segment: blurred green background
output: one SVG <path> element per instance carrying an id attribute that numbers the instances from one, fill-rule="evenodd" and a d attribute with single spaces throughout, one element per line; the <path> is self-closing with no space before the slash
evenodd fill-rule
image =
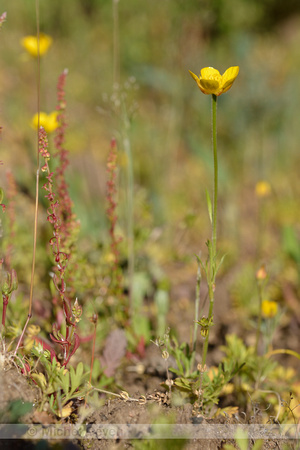
<path id="1" fill-rule="evenodd" d="M 240 65 L 240 73 L 232 89 L 218 100 L 218 141 L 220 172 L 220 222 L 219 235 L 225 248 L 229 246 L 232 254 L 253 254 L 262 229 L 258 229 L 259 201 L 255 196 L 255 183 L 261 179 L 271 183 L 272 193 L 262 206 L 267 231 L 264 236 L 262 256 L 270 258 L 278 251 L 283 227 L 290 226 L 299 233 L 299 150 L 300 132 L 298 106 L 300 95 L 299 69 L 300 5 L 298 0 L 279 1 L 275 0 L 120 0 L 40 0 L 40 30 L 53 37 L 53 45 L 41 61 L 41 111 L 50 112 L 56 108 L 56 80 L 64 68 L 69 68 L 66 89 L 68 118 L 67 147 L 70 152 L 69 184 L 76 212 L 81 222 L 81 239 L 102 240 L 106 235 L 105 203 L 106 169 L 105 164 L 111 137 L 118 138 L 120 198 L 120 225 L 126 229 L 126 200 L 123 193 L 126 183 L 126 163 L 121 135 L 127 122 L 134 163 L 135 193 L 135 216 L 141 230 L 158 230 L 158 239 L 163 239 L 172 256 L 192 255 L 204 248 L 210 230 L 205 198 L 205 188 L 211 190 L 212 165 L 210 119 L 210 97 L 202 94 L 187 71 L 199 74 L 201 67 L 212 66 L 223 72 L 230 66 Z M 7 11 L 7 20 L 0 33 L 0 121 L 3 128 L 1 144 L 1 184 L 5 186 L 5 169 L 11 169 L 23 193 L 34 196 L 36 137 L 29 123 L 36 110 L 36 60 L 25 53 L 20 44 L 22 36 L 36 34 L 35 2 L 31 0 L 0 0 L 0 12 Z M 32 209 L 21 202 L 25 229 L 30 229 Z"/>

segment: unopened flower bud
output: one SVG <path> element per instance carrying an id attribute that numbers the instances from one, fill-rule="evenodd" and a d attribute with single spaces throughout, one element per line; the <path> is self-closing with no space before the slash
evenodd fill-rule
<path id="1" fill-rule="evenodd" d="M 142 404 L 140 405 L 146 404 L 147 401 L 145 396 L 143 395 L 142 394 L 139 398 L 139 404 Z"/>
<path id="2" fill-rule="evenodd" d="M 78 299 L 76 298 L 74 305 L 72 309 L 72 313 L 75 318 L 76 323 L 78 323 L 80 321 L 83 310 L 82 312 L 82 306 L 78 304 Z"/>
<path id="3" fill-rule="evenodd" d="M 267 274 L 266 270 L 265 265 L 263 265 L 257 270 L 256 275 L 256 279 L 260 281 L 265 280 L 267 276 Z"/>
<path id="4" fill-rule="evenodd" d="M 3 271 L 1 275 L 1 280 L 0 282 L 2 294 L 7 296 L 17 289 L 18 285 L 17 275 L 15 270 L 13 269 L 9 271 Z"/>
<path id="5" fill-rule="evenodd" d="M 120 396 L 123 400 L 127 401 L 129 399 L 129 395 L 126 391 L 122 391 L 120 392 Z"/>
<path id="6" fill-rule="evenodd" d="M 10 276 L 9 272 L 5 271 L 1 273 L 1 290 L 3 295 L 7 295 L 11 292 L 9 290 L 10 284 Z"/>
<path id="7" fill-rule="evenodd" d="M 166 360 L 169 358 L 169 354 L 165 349 L 162 353 L 162 357 L 165 361 Z"/>
<path id="8" fill-rule="evenodd" d="M 206 363 L 203 367 L 202 364 L 199 363 L 197 366 L 197 370 L 202 373 L 207 372 L 207 368 Z"/>
<path id="9" fill-rule="evenodd" d="M 18 286 L 18 282 L 17 275 L 16 271 L 13 268 L 11 271 L 11 291 L 17 290 Z"/>

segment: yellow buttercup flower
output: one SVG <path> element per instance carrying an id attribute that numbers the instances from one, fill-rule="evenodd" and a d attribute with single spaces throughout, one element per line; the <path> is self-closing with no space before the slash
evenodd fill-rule
<path id="1" fill-rule="evenodd" d="M 265 318 L 272 318 L 277 314 L 278 310 L 278 305 L 276 301 L 263 300 L 262 303 L 262 313 Z"/>
<path id="2" fill-rule="evenodd" d="M 21 44 L 25 49 L 31 56 L 36 57 L 38 56 L 38 41 L 37 36 L 26 36 L 20 40 Z M 40 33 L 39 40 L 39 50 L 40 56 L 42 56 L 47 53 L 51 45 L 53 40 L 50 36 L 43 33 Z"/>
<path id="3" fill-rule="evenodd" d="M 197 83 L 201 91 L 205 94 L 213 94 L 218 96 L 228 91 L 237 77 L 239 72 L 239 66 L 229 67 L 222 76 L 219 71 L 211 67 L 207 67 L 202 69 L 199 77 L 194 74 L 193 72 L 189 71 L 191 75 Z"/>
<path id="4" fill-rule="evenodd" d="M 269 183 L 265 181 L 261 181 L 256 183 L 255 190 L 257 197 L 263 198 L 264 197 L 268 197 L 271 193 L 271 187 Z"/>
<path id="5" fill-rule="evenodd" d="M 57 121 L 58 111 L 55 111 L 47 115 L 45 112 L 40 112 L 40 118 L 39 125 L 43 127 L 45 129 L 46 133 L 50 133 L 54 131 L 58 126 L 59 125 Z M 36 113 L 33 117 L 31 123 L 32 127 L 36 129 L 38 128 L 38 114 Z"/>

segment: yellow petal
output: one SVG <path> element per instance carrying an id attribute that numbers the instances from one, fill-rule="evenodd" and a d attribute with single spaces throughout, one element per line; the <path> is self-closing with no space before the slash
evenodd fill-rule
<path id="1" fill-rule="evenodd" d="M 72 406 L 73 402 L 71 400 L 66 406 L 62 408 L 62 410 L 57 413 L 57 416 L 61 418 L 65 418 L 71 415 L 71 414 L 73 410 Z"/>
<path id="2" fill-rule="evenodd" d="M 28 336 L 24 338 L 24 343 L 23 347 L 26 353 L 28 353 L 32 348 L 34 344 L 35 340 L 34 338 L 30 337 L 29 338 Z"/>
<path id="3" fill-rule="evenodd" d="M 231 87 L 233 83 L 238 75 L 239 71 L 239 67 L 237 66 L 233 66 L 235 67 L 231 67 L 225 71 L 225 72 L 222 76 L 222 93 L 224 93 L 228 91 Z"/>
<path id="4" fill-rule="evenodd" d="M 38 124 L 38 114 L 36 113 L 33 117 L 31 123 L 32 127 L 36 129 L 38 128 L 38 125 L 42 126 L 43 126 L 43 124 L 47 119 L 47 114 L 43 112 L 40 112 L 40 116 L 39 114 L 40 119 L 40 123 Z"/>
<path id="5" fill-rule="evenodd" d="M 211 67 L 206 67 L 202 69 L 201 70 L 201 78 L 210 79 L 214 79 L 218 81 L 222 80 L 221 79 L 221 76 L 219 71 Z"/>
<path id="6" fill-rule="evenodd" d="M 40 327 L 37 325 L 32 324 L 28 326 L 27 331 L 27 335 L 31 337 L 34 336 L 38 335 L 40 331 Z"/>
<path id="7" fill-rule="evenodd" d="M 222 76 L 222 81 L 224 84 L 228 82 L 230 79 L 230 81 L 233 80 L 233 81 L 237 78 L 239 71 L 239 66 L 234 66 L 227 69 Z"/>
<path id="8" fill-rule="evenodd" d="M 257 197 L 261 197 L 261 198 L 269 196 L 271 193 L 271 187 L 269 183 L 265 181 L 261 181 L 257 183 L 255 187 L 255 190 Z"/>
<path id="9" fill-rule="evenodd" d="M 278 310 L 278 306 L 277 302 L 273 301 L 263 300 L 262 305 L 262 312 L 263 316 L 267 318 L 271 318 L 275 316 L 277 314 Z"/>
<path id="10" fill-rule="evenodd" d="M 58 114 L 58 111 L 55 111 L 48 115 L 47 124 L 45 128 L 46 132 L 50 133 L 54 131 L 58 126 L 57 118 Z"/>
<path id="11" fill-rule="evenodd" d="M 45 129 L 46 133 L 50 133 L 54 131 L 58 126 L 59 125 L 57 121 L 58 111 L 55 111 L 49 114 L 49 115 L 44 112 L 40 112 L 40 115 L 39 126 L 41 126 Z M 33 118 L 31 124 L 33 128 L 37 129 L 38 127 L 38 114 L 36 113 Z"/>
<path id="12" fill-rule="evenodd" d="M 206 94 L 212 94 L 219 95 L 220 91 L 221 82 L 222 78 L 218 70 L 215 69 L 211 67 L 207 67 L 202 69 L 201 70 L 201 74 L 199 84 L 199 86 L 202 92 Z"/>
<path id="13" fill-rule="evenodd" d="M 41 56 L 45 54 L 48 50 L 50 47 L 52 43 L 52 38 L 49 36 L 41 33 L 40 36 L 40 54 Z"/>
<path id="14" fill-rule="evenodd" d="M 200 89 L 206 94 L 215 94 L 218 92 L 219 86 L 220 86 L 218 81 L 217 80 L 201 79 L 200 78 L 199 85 Z"/>
<path id="15" fill-rule="evenodd" d="M 189 70 L 189 72 L 194 79 L 197 83 L 199 82 L 199 78 L 192 72 Z"/>
<path id="16" fill-rule="evenodd" d="M 21 39 L 21 44 L 25 49 L 28 53 L 34 57 L 37 57 L 38 53 L 38 41 L 37 36 L 27 36 Z M 52 38 L 49 36 L 45 34 L 41 33 L 40 35 L 39 44 L 40 56 L 43 56 L 48 50 L 52 43 Z"/>
<path id="17" fill-rule="evenodd" d="M 21 44 L 27 51 L 29 53 L 33 56 L 37 56 L 37 40 L 35 36 L 27 36 L 21 39 Z"/>

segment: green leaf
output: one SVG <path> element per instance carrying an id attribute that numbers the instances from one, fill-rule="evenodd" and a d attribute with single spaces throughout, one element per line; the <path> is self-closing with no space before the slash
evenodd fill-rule
<path id="1" fill-rule="evenodd" d="M 139 337 L 143 336 L 144 337 L 146 342 L 150 341 L 151 335 L 151 325 L 149 320 L 148 317 L 143 316 L 135 314 L 132 320 L 132 328 L 135 334 Z"/>
<path id="2" fill-rule="evenodd" d="M 240 450 L 248 450 L 248 433 L 241 428 L 238 428 L 235 434 L 235 439 L 240 448 Z"/>
<path id="3" fill-rule="evenodd" d="M 177 378 L 176 380 L 175 378 L 174 384 L 180 388 L 189 391 L 191 391 L 191 385 L 190 381 L 184 378 Z"/>
<path id="4" fill-rule="evenodd" d="M 49 404 L 51 408 L 53 408 L 54 402 L 54 396 L 52 393 L 49 400 Z"/>
<path id="5" fill-rule="evenodd" d="M 14 400 L 12 401 L 11 401 L 7 408 L 5 412 L 5 416 L 6 421 L 8 418 L 9 422 L 9 423 L 14 424 L 19 422 L 19 419 L 26 414 L 30 412 L 33 408 L 32 402 L 24 402 L 21 400 Z"/>
<path id="6" fill-rule="evenodd" d="M 260 450 L 263 446 L 263 440 L 259 439 L 261 440 L 257 440 L 254 444 L 252 448 L 252 450 Z"/>
<path id="7" fill-rule="evenodd" d="M 70 376 L 68 372 L 65 374 L 61 374 L 60 376 L 63 390 L 66 396 L 69 392 L 70 384 Z"/>
<path id="8" fill-rule="evenodd" d="M 83 373 L 84 367 L 83 368 L 83 363 L 81 362 L 79 362 L 76 369 L 76 378 L 77 376 L 79 380 L 79 384 L 80 384 Z"/>
<path id="9" fill-rule="evenodd" d="M 206 198 L 208 210 L 210 221 L 212 225 L 212 205 L 210 197 L 207 188 L 206 191 Z"/>
<path id="10" fill-rule="evenodd" d="M 74 391 L 76 388 L 76 374 L 73 367 L 71 365 L 70 370 L 71 386 L 71 392 L 75 392 Z"/>
<path id="11" fill-rule="evenodd" d="M 179 377 L 179 376 L 183 374 L 178 370 L 173 368 L 169 368 L 169 372 L 170 371 L 175 374 Z"/>
<path id="12" fill-rule="evenodd" d="M 206 268 L 200 257 L 197 255 L 195 255 L 198 263 L 204 272 L 206 272 Z"/>
<path id="13" fill-rule="evenodd" d="M 32 376 L 31 377 L 42 391 L 43 392 L 45 392 L 47 388 L 47 381 L 44 375 L 45 374 L 39 373 L 34 373 L 30 375 Z"/>
<path id="14" fill-rule="evenodd" d="M 81 362 L 79 362 L 78 366 L 77 364 L 76 373 L 72 365 L 70 368 L 71 386 L 71 390 L 70 394 L 72 394 L 80 385 L 82 380 L 83 370 L 83 363 Z"/>
<path id="15" fill-rule="evenodd" d="M 226 254 L 224 254 L 221 258 L 219 263 L 218 264 L 216 268 L 215 275 L 217 274 L 220 268 L 223 263 L 226 256 Z"/>
<path id="16" fill-rule="evenodd" d="M 283 248 L 284 250 L 288 255 L 292 259 L 299 264 L 300 262 L 300 244 L 295 229 L 290 226 L 286 226 L 283 230 L 283 234 L 282 238 L 283 242 Z"/>
<path id="17" fill-rule="evenodd" d="M 134 274 L 133 285 L 133 303 L 134 313 L 139 314 L 144 302 L 144 298 L 148 295 L 150 295 L 152 291 L 152 286 L 150 278 L 148 273 L 144 272 L 138 272 Z"/>
<path id="18" fill-rule="evenodd" d="M 80 383 L 80 377 L 79 380 L 77 374 L 74 369 L 73 370 L 73 379 L 71 375 L 71 391 L 72 393 L 79 387 Z"/>
<path id="19" fill-rule="evenodd" d="M 67 401 L 68 401 L 74 398 L 83 397 L 87 394 L 88 389 L 86 388 L 84 388 L 80 390 L 75 392 L 67 397 Z"/>
<path id="20" fill-rule="evenodd" d="M 184 375 L 184 371 L 183 366 L 180 359 L 179 355 L 176 352 L 175 356 L 176 362 L 181 375 Z"/>

